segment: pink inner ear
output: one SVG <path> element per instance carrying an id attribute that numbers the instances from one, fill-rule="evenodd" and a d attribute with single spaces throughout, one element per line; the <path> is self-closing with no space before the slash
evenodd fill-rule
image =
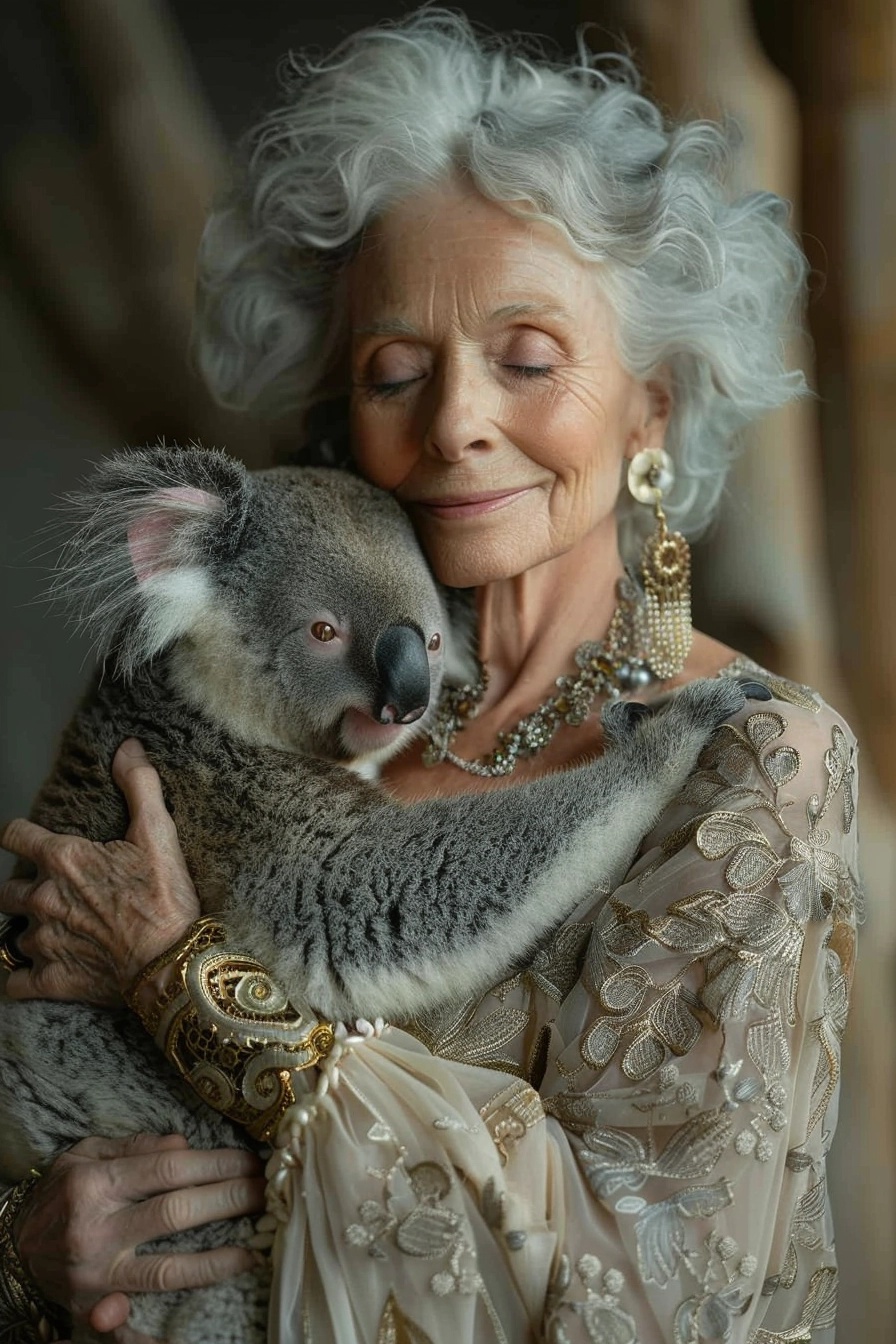
<path id="1" fill-rule="evenodd" d="M 165 488 L 156 492 L 146 512 L 129 527 L 127 537 L 130 556 L 138 582 L 142 583 L 175 567 L 170 545 L 180 527 L 199 514 L 209 514 L 219 511 L 224 504 L 220 497 L 197 488 L 183 486 Z"/>

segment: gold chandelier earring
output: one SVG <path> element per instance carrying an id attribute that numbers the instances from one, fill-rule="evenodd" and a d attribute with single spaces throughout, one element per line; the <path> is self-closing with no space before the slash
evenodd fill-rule
<path id="1" fill-rule="evenodd" d="M 675 482 L 671 457 L 661 449 L 643 449 L 631 461 L 628 472 L 628 489 L 637 502 L 653 506 L 656 523 L 654 530 L 644 543 L 641 561 L 644 594 L 643 631 L 646 661 L 656 676 L 664 680 L 677 675 L 684 667 L 692 642 L 690 587 L 691 560 L 689 544 L 680 532 L 670 532 L 661 501 Z"/>

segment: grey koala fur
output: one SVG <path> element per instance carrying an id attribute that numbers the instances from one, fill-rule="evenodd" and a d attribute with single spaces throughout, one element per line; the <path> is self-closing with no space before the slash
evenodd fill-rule
<path id="1" fill-rule="evenodd" d="M 398 504 L 354 476 L 327 469 L 280 468 L 252 474 L 220 452 L 162 449 L 120 455 L 103 463 L 73 507 L 82 525 L 63 558 L 61 592 L 76 601 L 115 672 L 97 676 L 69 727 L 31 816 L 46 826 L 102 841 L 125 834 L 124 801 L 110 779 L 110 760 L 123 737 L 139 736 L 157 767 L 204 910 L 223 912 L 232 931 L 301 1002 L 328 1018 L 403 1017 L 494 984 L 587 896 L 619 884 L 643 836 L 685 781 L 712 732 L 745 703 L 742 686 L 726 678 L 691 683 L 655 715 L 638 716 L 618 701 L 602 711 L 608 751 L 588 765 L 493 793 L 400 803 L 361 775 L 424 729 L 437 700 L 447 661 L 459 668 L 463 641 Z M 208 1110 L 173 1072 L 131 1015 L 79 1005 L 6 1001 L 0 1014 L 0 1129 L 6 1174 L 14 1179 L 89 1133 L 183 1132 L 194 1146 L 249 1145 L 230 1123 Z M 133 1299 L 133 1326 L 179 1344 L 264 1340 L 265 1271 L 190 1294 L 146 1294 Z M 195 1250 L 252 1235 L 249 1219 L 180 1233 L 171 1244 Z M 322 644 L 308 632 L 321 620 L 336 628 L 339 638 Z M 409 717 L 423 715 L 391 735 L 370 720 Z"/>

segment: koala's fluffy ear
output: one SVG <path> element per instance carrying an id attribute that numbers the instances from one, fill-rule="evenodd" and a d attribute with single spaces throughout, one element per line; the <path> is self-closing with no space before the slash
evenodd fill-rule
<path id="1" fill-rule="evenodd" d="M 238 549 L 252 492 L 252 479 L 242 464 L 220 452 L 193 448 L 161 448 L 119 453 L 100 464 L 81 490 L 65 498 L 64 514 L 77 528 L 63 548 L 51 594 L 71 607 L 77 624 L 92 632 L 100 656 L 114 655 L 118 672 L 127 677 L 195 624 L 211 601 L 210 569 L 216 561 L 225 560 Z"/>

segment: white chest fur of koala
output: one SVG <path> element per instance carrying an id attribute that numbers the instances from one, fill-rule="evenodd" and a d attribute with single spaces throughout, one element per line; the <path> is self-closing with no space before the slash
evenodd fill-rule
<path id="1" fill-rule="evenodd" d="M 221 453 L 163 449 L 121 455 L 103 464 L 76 503 L 82 526 L 66 552 L 63 582 L 116 672 L 96 680 L 64 737 L 59 757 L 31 813 L 40 823 L 100 840 L 121 836 L 128 824 L 108 767 L 122 738 L 138 735 L 157 766 L 205 912 L 222 911 L 230 928 L 298 1000 L 327 1018 L 402 1017 L 483 988 L 501 978 L 590 893 L 618 885 L 644 835 L 684 782 L 713 730 L 744 703 L 741 687 L 725 679 L 688 685 L 661 713 L 636 722 L 620 702 L 603 711 L 609 750 L 594 763 L 499 792 L 402 804 L 359 775 L 401 748 L 428 722 L 456 644 L 444 595 L 433 582 L 407 520 L 393 500 L 354 477 L 328 470 L 282 468 L 252 475 Z M 232 1142 L 231 1128 L 176 1085 L 134 1021 L 87 1007 L 4 1003 L 0 1021 L 0 1059 L 7 1084 L 0 1107 L 0 1134 L 13 1154 L 12 1176 L 89 1133 L 182 1132 L 202 1143 Z M 215 1340 L 254 1337 L 245 1321 Z M 190 1233 L 190 1245 L 208 1245 L 214 1229 Z M 166 1303 L 146 1307 L 156 1328 Z"/>

